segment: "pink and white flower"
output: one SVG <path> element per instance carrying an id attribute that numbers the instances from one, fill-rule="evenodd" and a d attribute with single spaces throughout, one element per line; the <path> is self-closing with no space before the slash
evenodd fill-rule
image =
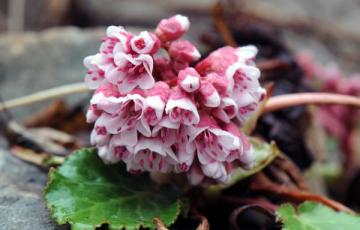
<path id="1" fill-rule="evenodd" d="M 240 147 L 240 148 L 231 151 L 226 160 L 229 162 L 233 162 L 237 160 L 239 161 L 246 166 L 249 167 L 251 166 L 255 159 L 255 157 L 253 153 L 253 149 L 251 144 L 246 136 L 239 129 L 233 122 L 231 122 L 224 125 L 224 130 L 239 138 L 240 142 L 242 143 Z"/>
<path id="2" fill-rule="evenodd" d="M 188 41 L 184 40 L 178 40 L 171 42 L 171 43 L 168 50 L 170 57 L 178 61 L 183 62 L 190 63 L 195 61 L 199 59 L 201 56 L 199 52 L 193 44 Z"/>
<path id="3" fill-rule="evenodd" d="M 237 62 L 239 58 L 238 57 L 236 52 L 236 48 L 231 47 L 227 46 L 227 47 L 220 48 L 210 53 L 208 57 L 207 57 L 201 61 L 196 65 L 196 70 L 202 75 L 206 75 L 210 73 L 215 73 L 219 75 L 224 75 L 229 66 Z"/>
<path id="4" fill-rule="evenodd" d="M 178 86 L 172 90 L 168 101 L 165 108 L 165 112 L 169 115 L 169 119 L 174 122 L 181 123 L 187 125 L 197 124 L 200 120 L 200 117 L 198 112 L 196 106 L 190 97 L 183 92 L 181 90 Z"/>
<path id="5" fill-rule="evenodd" d="M 256 109 L 259 102 L 265 98 L 266 93 L 265 89 L 261 87 L 258 80 L 260 73 L 257 68 L 244 65 L 240 64 L 231 66 L 227 72 L 227 78 L 233 80 L 233 88 L 232 97 L 237 103 L 238 108 L 239 108 L 237 116 L 240 122 L 244 122 Z"/>
<path id="6" fill-rule="evenodd" d="M 94 123 L 99 117 L 102 113 L 102 110 L 97 109 L 97 106 L 95 105 L 90 105 L 86 114 L 86 121 L 89 123 Z"/>
<path id="7" fill-rule="evenodd" d="M 194 68 L 187 68 L 185 69 L 180 71 L 178 77 L 178 85 L 185 91 L 189 93 L 193 92 L 199 89 L 200 85 L 200 76 Z"/>
<path id="8" fill-rule="evenodd" d="M 135 52 L 139 54 L 155 54 L 158 50 L 160 47 L 160 42 L 158 38 L 153 34 L 146 31 L 142 31 L 138 36 L 133 37 L 130 41 L 131 49 Z"/>
<path id="9" fill-rule="evenodd" d="M 216 90 L 222 97 L 227 96 L 232 93 L 232 89 L 230 86 L 229 80 L 227 79 L 225 75 L 219 75 L 215 73 L 211 73 L 202 78 L 213 85 L 213 86 Z"/>
<path id="10" fill-rule="evenodd" d="M 226 123 L 228 123 L 237 115 L 238 111 L 238 106 L 235 100 L 234 100 L 230 97 L 222 97 L 221 100 L 221 102 L 218 108 L 215 109 L 212 114 L 213 116 Z"/>
<path id="11" fill-rule="evenodd" d="M 206 79 L 205 79 L 201 81 L 201 85 L 199 91 L 200 99 L 203 105 L 207 107 L 214 108 L 219 106 L 221 101 L 220 95 L 219 94 L 213 84 Z"/>
<path id="12" fill-rule="evenodd" d="M 109 26 L 106 31 L 106 37 L 104 38 L 102 43 L 100 47 L 100 52 L 106 54 L 110 54 L 112 55 L 119 52 L 128 53 L 130 50 L 130 41 L 131 39 L 134 35 L 125 30 L 123 27 L 119 26 Z"/>
<path id="13" fill-rule="evenodd" d="M 128 54 L 120 53 L 116 53 L 114 60 L 117 67 L 110 70 L 107 74 L 107 80 L 112 83 L 118 85 L 120 93 L 127 93 L 131 91 L 138 86 L 139 88 L 144 89 L 149 89 L 153 87 L 155 83 L 155 81 L 152 75 L 153 67 L 153 60 L 151 56 L 146 54 L 142 54 L 135 56 Z"/>
<path id="14" fill-rule="evenodd" d="M 105 83 L 99 87 L 95 92 L 93 96 L 90 101 L 91 106 L 95 109 L 99 111 L 104 111 L 111 114 L 117 111 L 121 105 L 123 98 L 118 91 L 117 87 L 114 85 L 110 83 Z"/>
<path id="15" fill-rule="evenodd" d="M 106 114 L 102 113 L 96 121 L 94 125 L 94 127 L 91 133 L 90 140 L 90 141 L 92 145 L 101 146 L 107 145 L 108 141 L 109 142 L 111 135 L 108 130 L 107 127 L 107 118 Z"/>
<path id="16" fill-rule="evenodd" d="M 157 138 L 148 138 L 142 137 L 137 144 L 134 149 L 133 153 L 128 155 L 127 159 L 124 160 L 129 168 L 129 170 L 153 171 L 156 171 L 164 173 L 169 172 L 173 169 L 173 165 L 177 163 L 177 158 L 174 153 L 170 146 L 163 145 L 161 141 Z"/>
<path id="17" fill-rule="evenodd" d="M 143 129 L 139 130 L 144 136 L 149 137 L 153 134 L 152 133 L 150 126 L 156 126 L 162 119 L 164 112 L 165 106 L 167 102 L 170 92 L 170 87 L 164 82 L 160 81 L 156 82 L 155 86 L 151 89 L 146 92 L 145 105 L 141 121 L 142 125 L 140 127 Z"/>
<path id="18" fill-rule="evenodd" d="M 209 73 L 216 73 L 220 75 L 224 75 L 230 66 L 236 63 L 242 63 L 246 65 L 254 65 L 253 61 L 257 53 L 257 47 L 250 45 L 242 47 L 238 48 L 235 48 L 227 46 L 216 50 L 210 53 L 208 57 L 204 59 L 196 65 L 196 69 L 200 74 L 205 75 Z"/>
<path id="19" fill-rule="evenodd" d="M 84 60 L 83 65 L 87 68 L 87 72 L 85 78 L 85 82 L 88 88 L 92 89 L 96 89 L 102 84 L 105 82 L 105 72 L 112 67 L 112 63 L 109 62 L 107 56 L 102 54 L 97 54 L 95 55 L 87 56 Z"/>
<path id="20" fill-rule="evenodd" d="M 162 19 L 156 28 L 155 33 L 160 39 L 160 40 L 164 42 L 173 41 L 179 38 L 185 34 L 189 28 L 190 24 L 188 18 L 184 16 L 180 15 L 176 15 L 167 19 Z"/>
<path id="21" fill-rule="evenodd" d="M 189 127 L 187 126 L 181 126 L 177 131 L 176 133 L 177 141 L 173 146 L 176 150 L 178 159 L 178 163 L 175 167 L 175 172 L 186 172 L 189 170 L 195 159 L 195 145 L 190 139 Z"/>
<path id="22" fill-rule="evenodd" d="M 129 94 L 123 98 L 121 105 L 116 113 L 112 114 L 102 114 L 106 120 L 106 127 L 109 133 L 113 134 L 117 134 L 127 130 L 129 131 L 136 132 L 137 127 L 142 125 L 140 121 L 143 115 L 143 111 L 145 107 L 145 98 L 141 95 L 136 93 L 134 94 Z"/>
<path id="23" fill-rule="evenodd" d="M 194 142 L 196 149 L 197 153 L 197 157 L 201 165 L 206 165 L 210 163 L 217 162 L 224 162 L 230 153 L 231 151 L 239 149 L 241 145 L 239 137 L 236 136 L 231 133 L 226 131 L 222 129 L 217 125 L 215 120 L 206 114 L 202 114 L 200 123 L 197 125 L 189 128 L 190 142 Z"/>
<path id="24" fill-rule="evenodd" d="M 107 163 L 125 162 L 129 172 L 136 173 L 147 171 L 167 173 L 171 172 L 187 174 L 191 184 L 198 184 L 202 182 L 226 182 L 236 167 L 249 168 L 254 160 L 251 145 L 244 134 L 239 131 L 234 122 L 236 118 L 242 123 L 256 108 L 266 93 L 259 83 L 260 73 L 254 61 L 257 50 L 254 46 L 236 48 L 226 47 L 214 51 L 207 57 L 198 63 L 194 69 L 189 65 L 200 58 L 200 52 L 188 41 L 178 39 L 189 29 L 189 21 L 185 16 L 177 15 L 160 22 L 154 34 L 145 30 L 136 36 L 119 26 L 110 26 L 107 30 L 98 54 L 85 58 L 84 64 L 88 70 L 85 80 L 90 89 L 96 89 L 87 112 L 87 121 L 95 123 L 91 135 L 91 143 L 97 147 L 99 156 Z"/>
<path id="25" fill-rule="evenodd" d="M 227 162 L 215 162 L 217 161 L 204 165 L 201 165 L 202 173 L 203 171 L 204 175 L 215 180 L 219 182 L 226 183 L 229 179 L 233 170 L 233 168 L 231 164 Z"/>

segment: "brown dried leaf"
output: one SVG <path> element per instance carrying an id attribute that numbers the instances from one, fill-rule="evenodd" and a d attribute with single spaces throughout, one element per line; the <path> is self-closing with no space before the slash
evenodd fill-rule
<path id="1" fill-rule="evenodd" d="M 63 160 L 64 162 L 64 157 L 52 156 L 49 154 L 44 152 L 38 153 L 30 149 L 21 147 L 19 146 L 14 146 L 12 147 L 11 148 L 11 153 L 16 157 L 22 160 L 42 167 L 47 168 L 51 166 L 62 164 Z"/>

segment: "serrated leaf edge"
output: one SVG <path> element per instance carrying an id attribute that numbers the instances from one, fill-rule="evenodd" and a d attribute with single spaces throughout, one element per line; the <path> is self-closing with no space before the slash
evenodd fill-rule
<path id="1" fill-rule="evenodd" d="M 53 219 L 60 225 L 70 224 L 72 226 L 71 227 L 76 224 L 71 220 L 67 218 L 66 218 L 64 222 L 60 221 L 54 214 L 54 206 L 49 204 L 47 199 L 46 194 L 54 178 L 53 177 L 54 173 L 56 173 L 58 169 L 54 168 L 56 167 L 52 167 L 49 169 L 48 176 L 48 180 L 44 189 L 43 194 L 44 199 L 46 208 L 50 211 L 50 214 Z M 177 209 L 176 216 L 173 221 L 169 224 L 169 226 L 175 223 L 179 216 L 180 215 L 183 204 L 181 199 L 177 199 L 176 204 L 177 202 Z M 128 229 L 139 229 L 142 227 L 146 227 L 142 224 L 140 224 L 135 226 L 130 226 L 132 227 L 122 225 L 120 228 L 125 230 Z M 106 224 L 109 225 L 109 229 L 114 229 L 110 226 L 112 225 L 106 221 L 104 221 L 97 225 L 91 225 L 94 230 L 99 227 Z M 64 164 L 78 151 L 75 151 L 68 156 L 63 163 Z M 93 148 L 85 148 L 81 150 L 88 152 L 89 153 Z M 155 217 L 153 218 L 157 218 L 162 219 L 159 217 Z"/>

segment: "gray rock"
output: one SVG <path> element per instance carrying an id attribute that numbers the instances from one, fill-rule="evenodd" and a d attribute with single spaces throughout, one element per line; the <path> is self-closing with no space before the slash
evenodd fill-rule
<path id="1" fill-rule="evenodd" d="M 47 177 L 46 173 L 35 166 L 30 165 L 19 160 L 10 155 L 10 153 L 4 150 L 0 150 L 0 230 L 31 230 L 35 229 L 44 230 L 66 229 L 66 226 L 57 226 L 51 219 L 48 211 L 45 207 L 42 196 L 44 187 L 46 183 Z"/>
<path id="2" fill-rule="evenodd" d="M 298 20 L 309 22 L 314 22 L 331 31 L 332 25 L 341 31 L 343 35 L 337 34 L 333 37 L 336 39 L 330 41 L 327 37 L 320 38 L 319 36 L 314 36 L 314 34 L 292 30 L 288 28 L 281 28 L 286 42 L 293 51 L 297 52 L 304 51 L 312 53 L 318 62 L 327 65 L 336 63 L 349 74 L 359 71 L 359 66 L 360 56 L 358 52 L 360 41 L 360 28 L 358 25 L 360 18 L 359 0 L 349 0 L 345 1 L 339 0 L 295 0 L 291 1 L 283 0 L 254 0 L 252 1 L 238 1 L 243 3 L 245 11 L 258 12 L 262 12 L 266 13 L 268 18 L 272 16 L 276 19 L 290 20 L 294 22 Z"/>
<path id="3" fill-rule="evenodd" d="M 49 88 L 75 82 L 83 81 L 85 70 L 81 62 L 85 56 L 95 53 L 98 49 L 100 40 L 104 33 L 104 28 L 88 30 L 82 30 L 71 27 L 60 29 L 52 29 L 38 33 L 31 32 L 23 34 L 7 34 L 0 37 L 0 92 L 4 100 L 19 97 Z M 22 118 L 30 113 L 37 111 L 46 104 L 42 103 L 29 107 L 11 110 L 16 118 Z M 74 101 L 78 101 L 84 98 L 85 97 L 71 97 Z"/>

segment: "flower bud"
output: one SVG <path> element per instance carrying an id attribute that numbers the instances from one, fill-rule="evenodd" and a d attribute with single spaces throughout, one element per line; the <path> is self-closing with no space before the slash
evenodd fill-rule
<path id="1" fill-rule="evenodd" d="M 184 62 L 188 62 L 190 63 L 195 61 L 199 59 L 201 56 L 199 52 L 194 45 L 189 42 L 190 41 L 182 40 L 177 40 L 173 42 L 170 45 L 168 50 L 170 57 L 178 61 Z"/>
<path id="2" fill-rule="evenodd" d="M 205 80 L 203 80 L 202 82 L 201 80 L 201 85 L 199 91 L 201 100 L 206 107 L 212 107 L 210 108 L 218 107 L 220 104 L 220 96 L 219 94 L 213 85 L 209 82 Z"/>
<path id="3" fill-rule="evenodd" d="M 178 83 L 181 88 L 185 91 L 191 93 L 189 92 L 193 92 L 199 89 L 200 85 L 200 76 L 194 68 L 187 68 L 179 72 L 178 79 Z"/>
<path id="4" fill-rule="evenodd" d="M 176 15 L 172 17 L 169 17 L 171 18 L 161 20 L 157 27 L 155 31 L 155 34 L 159 37 L 162 42 L 166 42 L 173 41 L 181 37 L 189 29 L 190 23 L 187 17 L 180 15 Z"/>

